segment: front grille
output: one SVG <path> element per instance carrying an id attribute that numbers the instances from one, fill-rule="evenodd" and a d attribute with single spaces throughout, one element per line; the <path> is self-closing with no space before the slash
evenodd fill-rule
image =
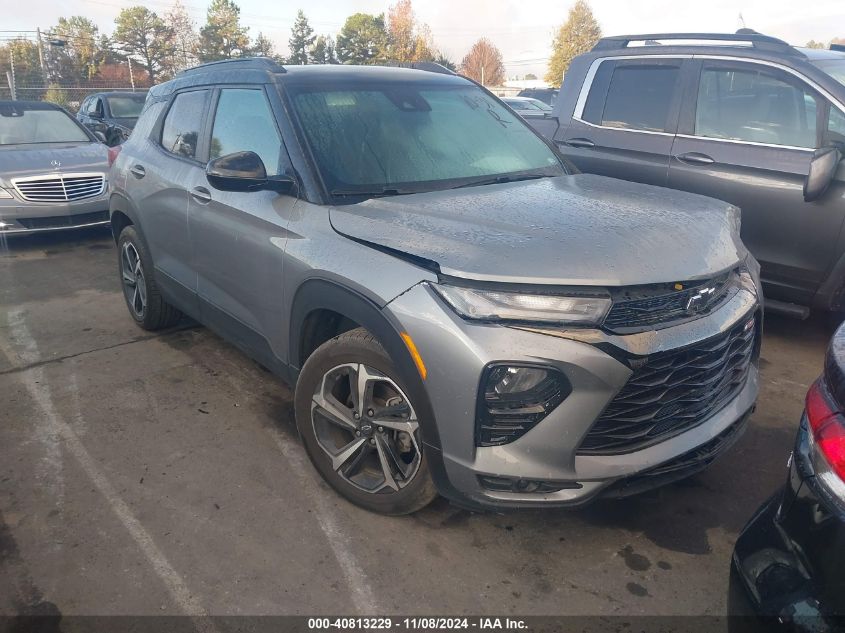
<path id="1" fill-rule="evenodd" d="M 631 452 L 658 443 L 692 428 L 709 418 L 734 398 L 744 386 L 755 349 L 756 324 L 752 316 L 742 320 L 725 333 L 683 349 L 655 354 L 647 358 L 644 364 L 635 370 L 627 383 L 605 409 L 586 436 L 578 450 L 579 454 L 607 455 Z"/>
<path id="2" fill-rule="evenodd" d="M 103 211 L 99 212 L 49 217 L 23 218 L 17 219 L 17 222 L 22 225 L 27 229 L 64 228 L 79 226 L 108 221 L 109 217 L 108 211 Z"/>
<path id="3" fill-rule="evenodd" d="M 33 202 L 64 202 L 82 200 L 98 196 L 103 193 L 105 185 L 105 176 L 101 173 L 90 173 L 86 174 L 55 174 L 17 179 L 11 182 L 20 196 L 25 200 Z"/>
<path id="4" fill-rule="evenodd" d="M 710 280 L 683 283 L 681 291 L 676 289 L 676 284 L 658 284 L 624 289 L 624 295 L 614 299 L 614 303 L 603 324 L 606 329 L 622 333 L 637 329 L 656 326 L 661 324 L 674 325 L 679 321 L 705 315 L 723 303 L 736 289 L 736 284 L 732 282 L 737 274 L 733 271 Z"/>

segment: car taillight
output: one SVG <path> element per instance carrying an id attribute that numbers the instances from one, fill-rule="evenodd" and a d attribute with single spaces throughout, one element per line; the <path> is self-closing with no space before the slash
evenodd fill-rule
<path id="1" fill-rule="evenodd" d="M 111 147 L 109 147 L 107 151 L 108 155 L 108 162 L 110 168 L 117 158 L 122 148 L 122 145 L 118 145 Z"/>
<path id="2" fill-rule="evenodd" d="M 826 486 L 829 490 L 845 502 L 845 417 L 840 410 L 827 387 L 824 378 L 820 378 L 811 387 L 806 396 L 806 416 L 809 424 L 811 457 L 816 475 Z"/>

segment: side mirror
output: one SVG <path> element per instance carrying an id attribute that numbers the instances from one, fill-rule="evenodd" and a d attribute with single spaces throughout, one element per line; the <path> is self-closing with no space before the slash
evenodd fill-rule
<path id="1" fill-rule="evenodd" d="M 295 188 L 295 182 L 293 178 L 284 175 L 268 177 L 262 160 L 256 153 L 249 151 L 242 151 L 219 157 L 209 162 L 206 168 L 206 174 L 209 184 L 216 189 L 224 191 L 250 192 L 265 189 L 271 190 L 281 193 L 291 193 Z"/>
<path id="2" fill-rule="evenodd" d="M 98 130 L 94 131 L 93 132 L 94 136 L 96 137 L 98 141 L 104 144 L 108 144 L 107 139 L 104 133 Z"/>
<path id="3" fill-rule="evenodd" d="M 808 175 L 803 186 L 803 194 L 805 202 L 812 202 L 822 197 L 828 188 L 835 175 L 842 157 L 840 151 L 834 147 L 824 147 L 815 151 L 811 160 Z"/>

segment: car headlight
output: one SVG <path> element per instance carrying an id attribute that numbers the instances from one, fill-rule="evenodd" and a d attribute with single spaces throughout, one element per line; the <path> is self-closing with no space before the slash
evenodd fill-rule
<path id="1" fill-rule="evenodd" d="M 0 199 L 9 199 L 13 198 L 13 197 L 10 192 L 5 189 L 1 187 L 0 188 Z"/>
<path id="2" fill-rule="evenodd" d="M 612 303 L 609 297 L 569 294 L 530 293 L 481 289 L 439 284 L 430 285 L 459 315 L 469 319 L 480 320 L 495 320 L 578 325 L 597 325 L 604 319 Z"/>

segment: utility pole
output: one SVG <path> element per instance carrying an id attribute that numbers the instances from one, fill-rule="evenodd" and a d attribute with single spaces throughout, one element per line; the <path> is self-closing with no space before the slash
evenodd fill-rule
<path id="1" fill-rule="evenodd" d="M 133 73 L 132 69 L 131 58 L 127 57 L 131 87 L 132 87 L 132 92 L 135 92 L 135 86 Z"/>
<path id="2" fill-rule="evenodd" d="M 39 57 L 40 67 L 46 83 L 46 71 L 44 57 L 42 39 L 41 34 L 40 27 L 37 27 L 36 31 L 37 35 L 37 48 Z"/>
<path id="3" fill-rule="evenodd" d="M 15 84 L 14 77 L 12 73 L 6 70 L 6 76 L 9 87 L 12 101 L 16 100 L 16 89 Z"/>

